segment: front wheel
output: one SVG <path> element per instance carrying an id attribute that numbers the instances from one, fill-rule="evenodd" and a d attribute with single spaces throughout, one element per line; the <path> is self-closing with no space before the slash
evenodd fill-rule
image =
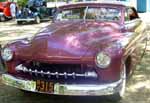
<path id="1" fill-rule="evenodd" d="M 22 25 L 24 23 L 21 21 L 17 21 L 18 26 L 19 25 Z"/>
<path id="2" fill-rule="evenodd" d="M 35 21 L 36 24 L 39 24 L 41 21 L 40 17 L 38 16 L 36 16 Z"/>
<path id="3" fill-rule="evenodd" d="M 124 97 L 126 85 L 126 69 L 125 64 L 123 70 L 121 74 L 122 84 L 120 87 L 120 88 L 119 92 L 116 93 L 110 96 L 110 99 L 114 101 L 119 101 Z"/>
<path id="4" fill-rule="evenodd" d="M 5 16 L 3 15 L 1 16 L 0 17 L 0 21 L 3 22 L 6 20 Z"/>

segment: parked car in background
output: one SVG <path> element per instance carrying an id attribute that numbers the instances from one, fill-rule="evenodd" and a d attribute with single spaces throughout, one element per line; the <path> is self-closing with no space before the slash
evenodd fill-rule
<path id="1" fill-rule="evenodd" d="M 11 2 L 0 2 L 0 21 L 4 21 L 12 18 L 11 14 L 10 7 Z"/>
<path id="2" fill-rule="evenodd" d="M 145 27 L 143 23 L 139 17 L 136 11 L 133 7 L 129 7 L 123 4 L 97 3 L 78 3 L 74 4 L 70 4 L 62 6 L 57 9 L 56 15 L 52 24 L 40 30 L 30 41 L 26 39 L 16 41 L 16 42 L 7 45 L 2 49 L 1 54 L 2 57 L 5 62 L 8 71 L 1 76 L 4 84 L 15 87 L 23 90 L 41 93 L 60 95 L 87 96 L 98 96 L 105 95 L 110 97 L 115 100 L 120 100 L 124 96 L 126 84 L 127 77 L 131 75 L 140 59 L 140 53 L 144 51 L 139 50 L 139 44 L 145 37 L 144 33 L 145 31 Z"/>
<path id="3" fill-rule="evenodd" d="M 52 18 L 53 14 L 52 11 L 53 13 L 53 9 L 55 9 L 53 5 L 53 8 L 47 8 L 47 2 L 46 4 L 45 0 L 31 0 L 33 1 L 27 3 L 29 4 L 25 6 L 27 7 L 23 7 L 17 14 L 17 17 L 16 18 L 17 24 L 22 24 L 24 22 L 34 22 L 38 24 L 39 23 L 42 21 L 46 20 L 50 20 Z"/>

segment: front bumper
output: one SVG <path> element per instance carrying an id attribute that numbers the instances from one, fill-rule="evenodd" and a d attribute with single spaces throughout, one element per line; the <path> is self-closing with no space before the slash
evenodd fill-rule
<path id="1" fill-rule="evenodd" d="M 59 95 L 66 95 L 83 96 L 87 96 L 89 95 L 94 96 L 109 95 L 117 93 L 120 90 L 122 83 L 123 80 L 121 79 L 118 81 L 113 83 L 98 85 L 83 85 L 75 84 L 77 85 L 73 84 L 75 85 L 62 84 L 56 83 L 54 86 L 54 93 L 52 94 Z M 24 80 L 20 78 L 17 78 L 11 75 L 7 74 L 3 74 L 2 76 L 2 80 L 4 84 L 18 88 L 23 90 L 35 92 L 39 92 L 36 89 L 36 82 L 31 80 Z M 45 94 L 49 94 L 51 93 L 47 93 Z"/>

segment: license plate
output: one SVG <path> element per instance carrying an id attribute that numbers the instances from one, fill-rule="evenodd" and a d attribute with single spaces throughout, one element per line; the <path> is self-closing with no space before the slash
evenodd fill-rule
<path id="1" fill-rule="evenodd" d="M 54 92 L 54 83 L 53 82 L 49 82 L 40 80 L 37 80 L 36 83 L 36 90 L 41 92 L 45 92 L 52 93 Z"/>

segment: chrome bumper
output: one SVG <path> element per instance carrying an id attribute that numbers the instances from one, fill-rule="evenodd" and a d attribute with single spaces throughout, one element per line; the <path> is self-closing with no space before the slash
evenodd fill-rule
<path id="1" fill-rule="evenodd" d="M 35 21 L 35 19 L 33 18 L 29 18 L 25 19 L 16 19 L 16 21 L 25 21 L 26 22 Z"/>
<path id="2" fill-rule="evenodd" d="M 122 79 L 119 80 L 119 81 L 112 83 L 108 84 L 96 85 L 82 85 L 76 84 L 78 85 L 72 85 L 62 84 L 56 83 L 54 86 L 54 93 L 52 94 L 61 95 L 66 95 L 83 96 L 87 96 L 89 95 L 94 96 L 109 95 L 119 92 L 121 84 L 122 84 Z M 2 76 L 2 80 L 4 84 L 15 87 L 21 89 L 34 92 L 39 92 L 36 89 L 36 83 L 35 81 L 25 80 L 18 78 L 15 77 L 8 74 L 3 74 Z M 49 94 L 48 92 L 47 94 Z"/>

